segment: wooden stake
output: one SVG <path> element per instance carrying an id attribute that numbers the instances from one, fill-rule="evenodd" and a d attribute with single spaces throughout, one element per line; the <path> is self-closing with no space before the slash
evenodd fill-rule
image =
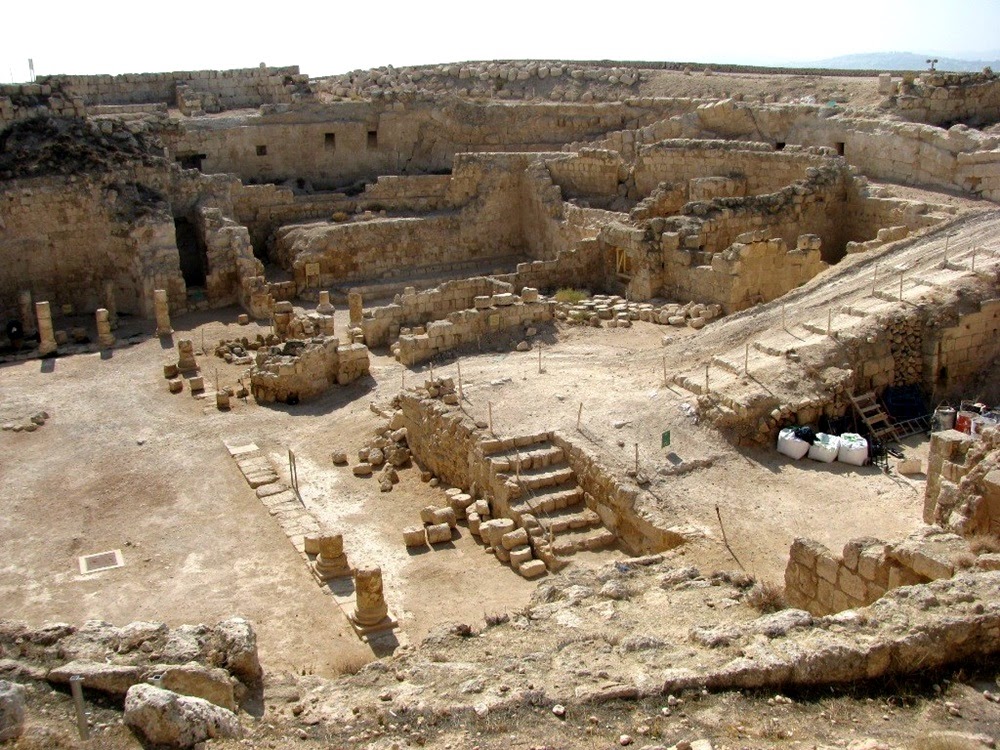
<path id="1" fill-rule="evenodd" d="M 749 351 L 750 345 L 748 341 L 745 345 L 745 349 L 744 372 L 748 374 L 748 369 Z"/>
<path id="2" fill-rule="evenodd" d="M 581 401 L 578 412 L 578 417 L 576 427 L 577 431 L 579 431 L 581 422 L 582 414 L 583 404 Z"/>
<path id="3" fill-rule="evenodd" d="M 943 264 L 943 268 L 947 268 L 948 262 L 948 253 L 949 247 L 950 235 L 946 235 L 946 240 L 944 252 Z"/>
<path id="4" fill-rule="evenodd" d="M 786 306 L 784 303 L 782 306 L 782 329 L 787 331 L 786 322 Z"/>
<path id="5" fill-rule="evenodd" d="M 706 362 L 705 371 L 705 392 L 706 394 L 710 392 L 709 379 L 709 374 L 710 364 Z"/>
<path id="6" fill-rule="evenodd" d="M 873 280 L 872 285 L 872 296 L 876 295 L 875 294 L 878 275 L 878 264 L 876 263 L 874 270 Z"/>
<path id="7" fill-rule="evenodd" d="M 433 384 L 434 381 L 434 373 L 433 362 L 431 362 L 429 366 L 430 374 L 430 379 Z"/>
<path id="8" fill-rule="evenodd" d="M 975 272 L 976 261 L 976 257 L 978 248 L 974 247 L 972 251 L 971 264 L 971 272 Z"/>
<path id="9" fill-rule="evenodd" d="M 903 286 L 904 272 L 900 270 L 899 289 L 899 300 L 902 301 L 903 299 Z"/>
<path id="10" fill-rule="evenodd" d="M 538 371 L 540 375 L 543 371 L 542 362 L 542 353 L 541 344 L 538 347 Z"/>
<path id="11" fill-rule="evenodd" d="M 827 336 L 831 336 L 832 322 L 832 308 L 828 308 Z"/>
<path id="12" fill-rule="evenodd" d="M 458 373 L 458 394 L 460 401 L 464 398 L 462 386 L 462 376 L 461 371 L 460 360 L 456 360 L 457 367 Z"/>
<path id="13" fill-rule="evenodd" d="M 401 390 L 405 390 L 405 380 L 406 368 L 405 366 L 401 366 Z"/>
<path id="14" fill-rule="evenodd" d="M 492 407 L 492 403 L 488 401 L 488 412 L 489 430 L 492 435 L 493 433 L 493 426 Z"/>
<path id="15" fill-rule="evenodd" d="M 638 475 L 639 468 L 639 444 L 635 442 L 635 470 Z"/>
<path id="16" fill-rule="evenodd" d="M 665 355 L 663 358 L 663 372 L 664 384 L 665 388 L 668 384 L 667 369 L 667 359 Z"/>

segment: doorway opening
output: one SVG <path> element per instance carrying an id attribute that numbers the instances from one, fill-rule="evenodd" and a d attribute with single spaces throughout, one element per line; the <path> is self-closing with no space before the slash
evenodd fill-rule
<path id="1" fill-rule="evenodd" d="M 195 225 L 186 218 L 181 217 L 174 219 L 176 244 L 178 249 L 182 276 L 187 287 L 205 287 L 207 272 L 207 254 L 202 240 Z"/>

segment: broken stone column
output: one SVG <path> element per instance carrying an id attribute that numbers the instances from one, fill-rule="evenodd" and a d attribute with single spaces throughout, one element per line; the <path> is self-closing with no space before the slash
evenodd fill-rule
<path id="1" fill-rule="evenodd" d="M 352 573 L 343 549 L 343 535 L 339 534 L 326 534 L 319 537 L 318 542 L 319 552 L 314 565 L 314 570 L 318 578 L 323 582 L 333 578 L 346 577 Z"/>
<path id="2" fill-rule="evenodd" d="M 349 292 L 348 296 L 349 312 L 349 321 L 351 326 L 357 326 L 362 323 L 363 313 L 363 302 L 362 295 L 358 292 Z"/>
<path id="3" fill-rule="evenodd" d="M 196 372 L 199 369 L 194 352 L 193 344 L 190 339 L 180 339 L 177 344 L 178 356 L 177 369 L 182 373 Z"/>
<path id="4" fill-rule="evenodd" d="M 111 326 L 108 309 L 100 308 L 95 311 L 95 316 L 98 340 L 99 345 L 103 347 L 109 347 L 113 346 L 115 342 L 115 338 L 111 331 Z"/>
<path id="5" fill-rule="evenodd" d="M 382 575 L 380 567 L 373 567 L 369 568 L 360 568 L 355 571 L 356 604 L 352 619 L 358 625 L 368 627 L 376 626 L 386 619 L 388 612 L 387 605 L 384 597 Z"/>
<path id="6" fill-rule="evenodd" d="M 333 315 L 335 310 L 334 306 L 330 301 L 330 295 L 329 291 L 319 291 L 319 301 L 316 310 L 319 313 L 326 315 Z"/>
<path id="7" fill-rule="evenodd" d="M 167 290 L 154 290 L 154 309 L 157 328 L 157 335 L 162 336 L 169 335 L 173 332 L 169 315 L 169 306 Z"/>
<path id="8" fill-rule="evenodd" d="M 104 290 L 105 308 L 108 312 L 110 326 L 113 329 L 117 328 L 118 323 L 115 285 L 113 280 L 106 280 L 104 283 Z"/>
<path id="9" fill-rule="evenodd" d="M 32 302 L 32 294 L 30 290 L 25 290 L 20 293 L 19 298 L 20 311 L 24 335 L 31 336 L 37 333 L 37 328 L 34 308 Z"/>
<path id="10" fill-rule="evenodd" d="M 53 326 L 51 312 L 50 303 L 45 301 L 35 303 L 35 308 L 39 338 L 39 353 L 43 356 L 55 352 L 57 347 Z"/>

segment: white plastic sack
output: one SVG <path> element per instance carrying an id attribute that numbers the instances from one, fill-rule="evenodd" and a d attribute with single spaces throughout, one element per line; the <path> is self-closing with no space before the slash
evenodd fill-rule
<path id="1" fill-rule="evenodd" d="M 868 444 L 866 438 L 854 433 L 845 433 L 840 436 L 840 445 L 837 457 L 838 461 L 848 464 L 858 466 L 863 466 L 866 462 L 868 458 Z"/>
<path id="2" fill-rule="evenodd" d="M 809 443 L 796 437 L 794 428 L 785 428 L 780 431 L 777 444 L 777 448 L 778 452 L 789 457 L 797 460 L 805 456 L 809 449 Z"/>
<path id="3" fill-rule="evenodd" d="M 839 438 L 835 436 L 817 432 L 815 441 L 810 447 L 808 453 L 809 458 L 826 463 L 830 463 L 837 459 L 840 443 Z"/>

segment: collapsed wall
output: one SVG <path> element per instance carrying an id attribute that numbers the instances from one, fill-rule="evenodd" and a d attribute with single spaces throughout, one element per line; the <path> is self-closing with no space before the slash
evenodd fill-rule
<path id="1" fill-rule="evenodd" d="M 251 392 L 258 403 L 282 403 L 293 404 L 319 397 L 334 384 L 343 386 L 351 383 L 368 373 L 370 365 L 367 347 L 361 344 L 341 344 L 339 338 L 332 336 L 320 336 L 306 341 L 290 340 L 281 346 L 259 351 L 250 372 Z"/>
<path id="2" fill-rule="evenodd" d="M 963 535 L 988 534 L 1000 538 L 1000 430 L 985 429 L 975 437 L 952 429 L 936 433 L 932 436 L 928 461 L 927 482 L 923 512 L 924 523 L 935 523 Z"/>

